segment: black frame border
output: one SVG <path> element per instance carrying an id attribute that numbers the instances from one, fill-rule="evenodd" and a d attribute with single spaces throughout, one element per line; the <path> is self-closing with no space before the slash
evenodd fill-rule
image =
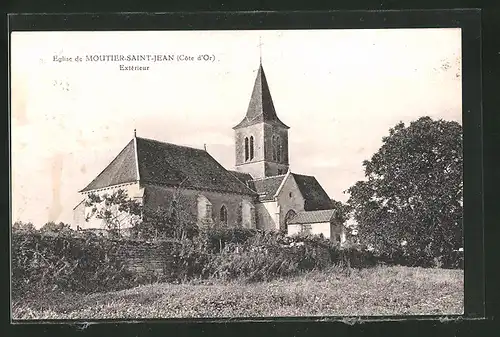
<path id="1" fill-rule="evenodd" d="M 8 34 L 12 31 L 63 31 L 86 30 L 102 31 L 111 30 L 235 30 L 300 29 L 370 29 L 393 28 L 462 28 L 462 100 L 464 139 L 464 240 L 465 256 L 464 305 L 465 309 L 464 316 L 447 316 L 444 321 L 460 321 L 469 320 L 470 324 L 486 316 L 485 305 L 484 226 L 483 173 L 483 135 L 481 71 L 481 16 L 479 10 L 471 9 L 453 10 L 372 11 L 248 12 L 210 12 L 164 13 L 38 14 L 13 14 L 8 17 Z M 443 322 L 443 317 L 431 316 L 380 317 L 332 318 L 323 320 L 338 323 L 361 320 L 365 322 L 398 321 L 418 320 L 422 322 Z M 229 321 L 243 324 L 250 321 L 261 324 L 318 322 L 318 318 L 296 318 L 256 319 L 239 321 L 234 318 Z M 197 324 L 203 322 L 228 323 L 224 320 L 146 320 L 136 325 L 150 324 L 157 327 L 159 323 L 182 323 Z M 109 324 L 123 326 L 131 323 L 122 321 L 96 321 L 100 326 Z M 76 321 L 54 321 L 45 323 L 69 323 L 75 326 Z M 30 322 L 40 324 L 41 320 Z M 91 324 L 87 329 L 95 326 Z"/>

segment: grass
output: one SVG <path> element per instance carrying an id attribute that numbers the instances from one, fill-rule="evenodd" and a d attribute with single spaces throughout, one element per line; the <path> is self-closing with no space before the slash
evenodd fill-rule
<path id="1" fill-rule="evenodd" d="M 343 271 L 334 268 L 321 272 L 317 271 L 291 278 L 259 283 L 225 282 L 218 280 L 191 282 L 183 284 L 153 284 L 120 291 L 87 295 L 53 293 L 13 301 L 13 320 L 28 319 L 115 319 L 237 317 L 300 316 L 414 315 L 424 315 L 463 314 L 463 270 L 430 269 L 401 267 L 378 267 L 359 270 Z"/>

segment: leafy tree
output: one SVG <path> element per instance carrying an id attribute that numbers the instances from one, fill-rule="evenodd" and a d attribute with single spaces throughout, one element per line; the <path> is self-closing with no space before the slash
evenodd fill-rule
<path id="1" fill-rule="evenodd" d="M 40 231 L 45 232 L 58 232 L 71 230 L 70 225 L 62 222 L 56 223 L 52 221 L 50 221 L 43 225 L 40 229 Z"/>
<path id="2" fill-rule="evenodd" d="M 159 207 L 155 208 L 145 206 L 141 203 L 128 197 L 126 191 L 122 190 L 118 190 L 112 194 L 105 194 L 101 196 L 94 194 L 90 194 L 86 203 L 86 207 L 90 207 L 91 211 L 86 218 L 87 222 L 92 218 L 102 219 L 105 227 L 112 235 L 117 237 L 122 235 L 122 230 L 125 226 L 132 228 L 132 234 L 143 239 L 152 239 L 173 238 L 180 239 L 191 238 L 197 234 L 197 225 L 191 218 L 190 212 L 186 211 L 183 206 L 184 202 L 180 193 L 175 193 L 170 203 L 165 207 Z"/>
<path id="3" fill-rule="evenodd" d="M 389 130 L 389 135 L 383 138 L 383 145 L 370 159 L 363 162 L 366 180 L 358 182 L 348 190 L 350 194 L 349 204 L 353 209 L 354 217 L 359 226 L 359 237 L 361 242 L 387 254 L 401 253 L 411 257 L 415 264 L 425 264 L 431 259 L 449 254 L 455 249 L 462 247 L 462 206 L 463 194 L 462 171 L 463 158 L 462 149 L 462 128 L 459 123 L 422 117 L 406 126 L 401 122 Z"/>
<path id="4" fill-rule="evenodd" d="M 337 212 L 338 219 L 339 219 L 344 225 L 349 218 L 350 218 L 350 214 L 352 210 L 352 207 L 348 204 L 332 199 L 331 200 L 333 207 Z"/>
<path id="5" fill-rule="evenodd" d="M 33 223 L 29 222 L 16 221 L 12 226 L 12 231 L 36 231 L 35 227 L 34 227 Z"/>
<path id="6" fill-rule="evenodd" d="M 86 217 L 86 221 L 89 221 L 93 217 L 102 220 L 105 227 L 112 236 L 117 237 L 121 236 L 121 230 L 125 227 L 134 226 L 140 221 L 142 214 L 142 205 L 139 201 L 129 198 L 126 191 L 121 189 L 109 194 L 99 195 L 95 193 L 89 194 L 85 204 L 86 207 L 90 207 L 91 211 Z"/>

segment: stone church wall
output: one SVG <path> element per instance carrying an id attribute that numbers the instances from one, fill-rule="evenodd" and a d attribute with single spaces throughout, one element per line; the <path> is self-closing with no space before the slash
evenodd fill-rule
<path id="1" fill-rule="evenodd" d="M 259 203 L 255 205 L 257 214 L 257 221 L 258 229 L 269 231 L 275 231 L 279 230 L 278 221 L 278 206 L 276 202 L 272 201 L 271 202 Z"/>
<path id="2" fill-rule="evenodd" d="M 249 173 L 255 178 L 261 178 L 265 176 L 271 176 L 280 174 L 284 174 L 287 170 L 289 161 L 288 156 L 288 133 L 286 129 L 279 128 L 269 124 L 259 123 L 235 131 L 235 147 L 236 169 L 241 172 Z M 282 153 L 282 161 L 279 163 L 272 160 L 272 136 L 280 136 L 281 149 Z M 245 162 L 245 137 L 249 137 L 254 136 L 254 158 Z"/>
<path id="3" fill-rule="evenodd" d="M 254 157 L 252 161 L 256 162 L 265 160 L 264 153 L 264 133 L 263 124 L 256 124 L 243 128 L 235 130 L 235 153 L 236 165 L 239 165 L 245 163 L 245 150 L 244 141 L 245 137 L 251 138 L 252 135 L 254 138 Z"/>
<path id="4" fill-rule="evenodd" d="M 98 191 L 95 193 L 102 195 L 106 193 L 110 194 L 120 189 L 125 190 L 129 196 L 141 201 L 143 196 L 146 203 L 145 206 L 155 208 L 172 209 L 172 202 L 175 198 L 178 203 L 177 209 L 182 219 L 188 221 L 198 222 L 199 209 L 199 195 L 204 196 L 212 206 L 212 218 L 214 224 L 218 224 L 222 205 L 226 206 L 228 219 L 227 223 L 231 226 L 238 226 L 243 225 L 248 228 L 256 228 L 256 222 L 255 210 L 253 206 L 253 200 L 251 196 L 215 192 L 211 191 L 201 191 L 184 189 L 178 190 L 171 187 L 149 186 L 141 187 L 137 183 L 131 184 L 118 186 Z M 102 220 L 94 218 L 85 221 L 85 217 L 91 212 L 90 208 L 81 203 L 74 210 L 74 226 L 78 225 L 83 229 L 98 228 L 102 228 Z M 87 199 L 87 194 L 82 197 Z M 204 204 L 202 209 L 206 209 Z"/>
<path id="5" fill-rule="evenodd" d="M 281 163 L 287 165 L 289 164 L 288 137 L 288 130 L 268 124 L 264 124 L 264 140 L 266 145 L 265 148 L 265 154 L 268 159 L 272 159 L 272 139 L 273 135 L 279 136 L 281 141 L 282 147 L 282 159 Z"/>
<path id="6" fill-rule="evenodd" d="M 189 220 L 198 222 L 200 213 L 206 208 L 205 205 L 200 205 L 200 200 L 208 200 L 212 207 L 212 219 L 215 225 L 220 223 L 220 211 L 223 205 L 227 208 L 228 226 L 240 226 L 243 224 L 250 228 L 255 228 L 255 210 L 252 206 L 253 202 L 252 197 L 250 196 L 209 191 L 202 191 L 187 189 L 182 189 L 178 190 L 171 187 L 146 186 L 145 201 L 148 206 L 155 208 L 160 207 L 168 209 L 172 204 L 172 200 L 176 199 L 178 204 L 177 208 L 181 217 Z"/>
<path id="7" fill-rule="evenodd" d="M 292 175 L 288 175 L 277 198 L 278 198 L 278 203 L 280 206 L 279 221 L 279 225 L 281 229 L 286 229 L 285 218 L 288 211 L 293 210 L 297 213 L 303 211 L 304 211 L 304 207 L 305 201 L 300 191 L 296 182 Z"/>
<path id="8" fill-rule="evenodd" d="M 285 218 L 288 211 L 293 210 L 297 213 L 304 210 L 304 200 L 296 183 L 292 176 L 288 175 L 285 180 L 280 192 L 277 197 L 277 201 L 270 201 L 256 204 L 256 208 L 258 219 L 258 229 L 277 231 L 281 229 L 286 229 Z"/>

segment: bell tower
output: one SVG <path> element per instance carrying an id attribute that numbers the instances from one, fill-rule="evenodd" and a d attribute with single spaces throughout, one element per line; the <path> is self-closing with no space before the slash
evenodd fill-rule
<path id="1" fill-rule="evenodd" d="M 261 61 L 260 63 L 250 100 L 246 114 L 242 121 L 233 128 L 235 131 L 236 167 L 237 171 L 251 174 L 254 179 L 284 174 L 288 171 L 289 164 L 288 149 L 288 131 L 289 127 L 282 122 L 277 116 L 263 67 Z"/>

